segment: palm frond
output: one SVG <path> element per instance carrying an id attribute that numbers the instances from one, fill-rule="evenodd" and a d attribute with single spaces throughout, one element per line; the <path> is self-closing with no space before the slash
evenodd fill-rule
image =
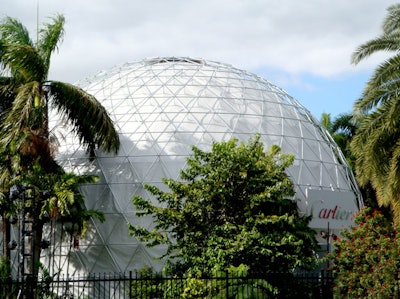
<path id="1" fill-rule="evenodd" d="M 36 49 L 28 45 L 11 44 L 3 45 L 2 50 L 0 53 L 0 60 L 4 66 L 4 67 L 9 69 L 11 73 L 15 76 L 21 76 L 25 82 L 34 81 L 38 81 L 40 82 L 46 80 L 46 69 L 43 63 L 43 61 Z"/>
<path id="2" fill-rule="evenodd" d="M 391 204 L 391 200 L 396 197 L 400 189 L 400 170 L 399 166 L 400 160 L 400 134 L 397 129 L 400 125 L 400 101 L 390 101 L 383 104 L 372 113 L 365 117 L 352 141 L 351 146 L 352 151 L 356 158 L 356 172 L 357 178 L 361 185 L 371 182 L 376 192 L 379 205 L 387 206 Z"/>
<path id="3" fill-rule="evenodd" d="M 328 132 L 331 132 L 331 124 L 332 126 L 331 118 L 331 114 L 327 113 L 322 113 L 320 118 L 320 122 L 323 126 Z"/>
<path id="4" fill-rule="evenodd" d="M 68 83 L 53 81 L 49 81 L 46 85 L 52 100 L 51 103 L 72 127 L 83 145 L 92 153 L 97 147 L 107 152 L 117 152 L 120 145 L 119 137 L 112 121 L 104 107 L 99 103 L 95 97 L 89 94 L 80 88 Z"/>
<path id="5" fill-rule="evenodd" d="M 8 44 L 12 44 L 29 46 L 33 48 L 34 44 L 29 35 L 27 28 L 18 20 L 10 17 L 6 17 L 0 25 L 0 38 L 4 43 Z"/>
<path id="6" fill-rule="evenodd" d="M 377 116 L 379 115 L 372 114 L 365 116 L 360 123 L 359 128 L 358 126 L 357 132 L 353 139 L 353 141 L 358 141 L 356 142 L 361 144 L 359 145 L 366 143 L 373 131 L 379 127 L 381 123 L 381 119 Z M 354 149 L 361 150 L 363 148 L 357 145 Z"/>
<path id="7" fill-rule="evenodd" d="M 379 113 L 383 115 L 384 119 L 382 126 L 387 134 L 391 135 L 392 141 L 400 137 L 400 133 L 398 129 L 400 126 L 400 95 L 393 96 L 391 100 L 384 103 L 377 109 Z"/>
<path id="8" fill-rule="evenodd" d="M 11 165 L 12 161 L 10 161 L 9 157 L 3 152 L 0 163 L 0 187 L 1 189 L 9 191 L 10 186 L 9 183 L 11 181 L 12 177 Z"/>
<path id="9" fill-rule="evenodd" d="M 351 137 L 354 136 L 357 129 L 358 125 L 357 125 L 353 115 L 349 113 L 342 113 L 337 116 L 333 121 L 331 125 L 331 131 L 335 133 L 340 133 L 347 137 Z"/>
<path id="10" fill-rule="evenodd" d="M 399 97 L 400 85 L 400 56 L 396 55 L 378 68 L 365 87 L 362 94 L 362 97 L 354 103 L 354 114 L 358 114 L 365 115 L 372 109 L 387 101 L 394 100 Z"/>
<path id="11" fill-rule="evenodd" d="M 351 62 L 354 64 L 358 64 L 362 60 L 379 51 L 400 51 L 400 32 L 394 32 L 392 33 L 383 35 L 367 42 L 359 46 L 356 50 L 351 57 Z"/>
<path id="12" fill-rule="evenodd" d="M 12 103 L 15 97 L 15 92 L 16 86 L 14 85 L 14 81 L 12 77 L 0 77 L 0 115 L 7 109 L 9 109 L 12 105 Z"/>
<path id="13" fill-rule="evenodd" d="M 390 84 L 393 82 L 399 81 L 400 67 L 400 54 L 396 54 L 388 59 L 377 67 L 374 72 L 370 79 L 368 80 L 367 87 L 376 87 L 381 86 L 390 87 Z"/>
<path id="14" fill-rule="evenodd" d="M 6 145 L 11 142 L 15 138 L 22 132 L 24 128 L 29 127 L 29 121 L 32 111 L 33 103 L 33 99 L 35 95 L 39 95 L 40 87 L 38 82 L 33 81 L 20 87 L 15 97 L 11 108 L 5 111 L 3 115 L 2 121 L 0 126 L 2 130 L 0 133 L 1 137 L 0 142 L 1 144 Z"/>
<path id="15" fill-rule="evenodd" d="M 385 157 L 387 154 L 381 146 L 383 138 L 381 125 L 383 121 L 383 117 L 377 112 L 375 112 L 367 116 L 361 122 L 356 134 L 351 141 L 351 151 L 356 159 L 355 165 L 357 178 L 361 185 L 365 185 L 370 181 L 371 177 L 375 172 L 380 173 L 385 170 L 386 166 L 382 165 L 382 157 Z M 387 162 L 387 159 L 383 160 Z"/>
<path id="16" fill-rule="evenodd" d="M 395 31 L 396 31 L 400 30 L 400 4 L 395 4 L 387 8 L 387 14 L 384 20 L 382 27 L 383 31 L 385 34 L 389 34 Z"/>
<path id="17" fill-rule="evenodd" d="M 45 213 L 54 217 L 65 217 L 70 218 L 74 216 L 77 218 L 71 220 L 78 222 L 82 221 L 79 216 L 84 216 L 86 211 L 84 204 L 83 197 L 78 187 L 83 184 L 88 184 L 97 182 L 99 178 L 93 175 L 85 175 L 81 176 L 73 173 L 66 173 L 60 167 L 60 171 L 56 173 L 49 173 L 36 162 L 35 162 L 31 172 L 23 173 L 12 180 L 12 183 L 16 185 L 28 185 L 33 187 L 38 200 L 42 200 L 41 216 Z M 45 197 L 40 196 L 45 189 L 49 195 Z"/>
<path id="18" fill-rule="evenodd" d="M 58 44 L 62 42 L 62 39 L 64 35 L 64 29 L 65 19 L 63 15 L 57 15 L 51 20 L 54 22 L 50 23 L 44 24 L 43 28 L 41 28 L 38 42 L 38 48 L 39 52 L 43 59 L 43 63 L 46 67 L 46 73 L 47 75 L 50 64 L 51 55 L 54 51 L 58 49 Z"/>
<path id="19" fill-rule="evenodd" d="M 390 170 L 388 174 L 387 180 L 389 183 L 390 188 L 388 188 L 389 190 L 390 198 L 395 197 L 397 197 L 397 194 L 400 194 L 400 140 L 399 138 L 395 144 L 391 159 L 390 160 Z"/>
<path id="20" fill-rule="evenodd" d="M 351 151 L 355 157 L 355 167 L 357 180 L 363 185 L 370 183 L 376 192 L 376 198 L 380 206 L 390 206 L 394 214 L 395 223 L 400 227 L 400 103 L 400 4 L 396 4 L 389 7 L 382 28 L 383 32 L 380 36 L 361 45 L 352 55 L 352 62 L 356 64 L 363 59 L 378 51 L 394 51 L 394 55 L 378 66 L 363 90 L 362 97 L 355 102 L 353 113 L 360 123 L 350 145 Z"/>

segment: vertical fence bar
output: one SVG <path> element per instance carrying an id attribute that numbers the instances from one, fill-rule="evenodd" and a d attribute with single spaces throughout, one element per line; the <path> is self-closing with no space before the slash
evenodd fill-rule
<path id="1" fill-rule="evenodd" d="M 229 298 L 229 280 L 228 275 L 229 277 L 228 271 L 226 271 L 226 282 L 225 286 L 226 284 L 226 288 L 225 297 L 226 299 Z"/>
<path id="2" fill-rule="evenodd" d="M 129 285 L 128 283 L 129 287 L 129 299 L 132 298 L 132 271 L 129 271 Z"/>
<path id="3" fill-rule="evenodd" d="M 55 276 L 49 286 L 46 281 L 39 280 L 38 286 L 49 287 L 52 293 L 59 298 L 70 298 L 74 296 L 78 298 L 139 298 L 177 298 L 183 294 L 186 283 L 185 276 L 178 277 L 164 276 L 159 274 L 141 275 L 136 272 L 135 277 L 131 270 L 129 274 L 121 273 L 119 275 L 110 273 L 96 274 L 92 273 L 84 276 L 67 277 L 61 274 Z M 203 295 L 209 298 L 227 299 L 231 297 L 239 298 L 266 298 L 270 295 L 264 287 L 264 283 L 268 282 L 274 286 L 278 287 L 285 293 L 298 296 L 298 298 L 322 298 L 327 299 L 333 297 L 332 280 L 332 273 L 326 271 L 312 273 L 297 273 L 294 277 L 277 273 L 247 277 L 235 277 L 226 272 L 220 276 L 197 278 L 203 281 L 199 284 L 204 286 Z M 0 281 L 0 296 L 7 296 L 4 291 L 10 294 L 17 292 L 21 282 L 19 279 L 11 281 Z"/>

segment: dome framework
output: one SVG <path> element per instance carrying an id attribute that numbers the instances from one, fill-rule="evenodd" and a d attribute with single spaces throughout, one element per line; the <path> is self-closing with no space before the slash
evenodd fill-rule
<path id="1" fill-rule="evenodd" d="M 120 135 L 121 147 L 117 156 L 97 152 L 96 160 L 90 161 L 75 137 L 64 127 L 61 119 L 52 124 L 62 132 L 63 140 L 57 159 L 66 170 L 81 174 L 88 173 L 99 175 L 101 179 L 99 183 L 82 187 L 87 209 L 98 209 L 104 212 L 106 219 L 104 223 L 94 220 L 87 236 L 80 241 L 79 249 L 71 251 L 69 247 L 61 242 L 59 252 L 69 252 L 72 269 L 83 269 L 88 272 L 122 272 L 149 266 L 159 271 L 164 263 L 153 259 L 164 253 L 164 248 L 148 248 L 138 240 L 130 236 L 127 227 L 127 222 L 147 227 L 152 225 L 151 219 L 135 217 L 136 210 L 131 201 L 134 194 L 151 199 L 151 195 L 143 188 L 146 183 L 165 189 L 161 181 L 162 177 L 179 179 L 179 170 L 184 168 L 193 144 L 203 150 L 209 150 L 213 141 L 225 141 L 235 138 L 246 142 L 257 133 L 261 136 L 260 140 L 268 147 L 275 144 L 281 147 L 283 152 L 294 154 L 295 162 L 287 171 L 294 183 L 300 212 L 314 216 L 311 226 L 318 231 L 331 227 L 338 230 L 349 223 L 350 214 L 362 207 L 362 199 L 353 175 L 340 150 L 329 134 L 297 100 L 266 80 L 253 74 L 222 63 L 190 58 L 169 57 L 144 60 L 115 67 L 79 82 L 80 86 L 98 99 L 110 114 Z"/>

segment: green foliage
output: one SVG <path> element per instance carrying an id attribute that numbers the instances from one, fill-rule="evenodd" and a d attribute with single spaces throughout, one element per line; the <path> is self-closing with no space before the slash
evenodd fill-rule
<path id="1" fill-rule="evenodd" d="M 158 273 L 154 273 L 152 268 L 144 267 L 138 274 L 137 272 L 130 291 L 130 298 L 165 298 L 163 295 L 163 288 L 161 287 L 162 281 L 161 282 L 162 275 Z"/>
<path id="2" fill-rule="evenodd" d="M 27 159 L 30 155 L 35 161 L 39 156 L 44 167 L 49 161 L 51 154 L 49 147 L 50 138 L 48 125 L 49 115 L 49 109 L 52 108 L 70 124 L 82 143 L 91 153 L 99 147 L 108 152 L 117 151 L 120 144 L 118 135 L 104 107 L 93 97 L 80 88 L 70 84 L 57 81 L 48 80 L 51 56 L 57 49 L 63 38 L 65 19 L 63 15 L 55 15 L 50 22 L 42 25 L 39 31 L 38 41 L 33 42 L 29 35 L 29 32 L 21 22 L 7 16 L 0 24 L 0 62 L 4 70 L 2 74 L 6 74 L 11 77 L 0 77 L 0 97 L 2 102 L 0 111 L 2 115 L 0 147 L 2 151 L 11 150 L 8 145 L 12 143 L 16 151 L 23 154 Z"/>
<path id="3" fill-rule="evenodd" d="M 246 299 L 255 298 L 259 299 L 266 298 L 275 298 L 280 291 L 263 279 L 253 278 L 249 277 L 248 267 L 242 264 L 237 267 L 231 267 L 225 271 L 213 271 L 211 277 L 205 277 L 200 272 L 196 273 L 190 273 L 185 276 L 164 277 L 163 275 L 153 273 L 150 268 L 145 268 L 140 271 L 133 284 L 131 291 L 131 298 L 136 298 L 140 296 L 147 298 L 184 298 L 188 299 L 203 298 L 239 298 Z"/>
<path id="4" fill-rule="evenodd" d="M 78 221 L 79 231 L 85 231 L 85 223 L 90 215 L 103 216 L 95 211 L 83 211 L 81 195 L 69 184 L 75 184 L 74 180 L 83 181 L 83 177 L 67 178 L 68 174 L 63 173 L 56 161 L 54 155 L 56 148 L 55 136 L 49 127 L 49 110 L 54 111 L 71 126 L 72 130 L 78 137 L 84 148 L 94 157 L 94 151 L 99 148 L 107 152 L 117 152 L 121 143 L 113 123 L 104 107 L 93 97 L 80 88 L 70 84 L 48 79 L 51 57 L 63 39 L 65 19 L 62 15 L 57 15 L 41 27 L 36 41 L 32 40 L 26 27 L 18 20 L 8 17 L 4 18 L 0 24 L 0 64 L 2 68 L 0 80 L 0 194 L 3 222 L 7 224 L 8 216 L 15 212 L 16 207 L 8 201 L 10 189 L 17 182 L 23 186 L 31 185 L 39 191 L 52 189 L 51 197 L 45 200 L 36 192 L 37 197 L 35 213 L 42 213 L 38 215 L 31 215 L 35 220 L 39 220 L 45 211 L 61 217 L 74 216 Z M 34 229 L 34 239 L 41 240 L 43 223 L 39 222 Z M 40 242 L 36 241 L 34 247 L 36 260 L 40 257 Z M 3 233 L 4 244 L 8 243 L 9 234 Z M 3 246 L 3 255 L 9 256 L 9 251 Z M 38 173 L 38 166 L 45 174 Z"/>
<path id="5" fill-rule="evenodd" d="M 334 246 L 334 250 L 332 255 L 333 263 L 332 269 L 336 278 L 337 292 L 337 298 L 394 298 L 398 292 L 400 257 L 398 253 L 400 249 L 400 241 L 396 232 L 393 227 L 392 223 L 381 213 L 370 208 L 365 208 L 358 213 L 355 219 L 356 226 L 350 229 L 342 232 L 343 238 L 336 242 Z"/>
<path id="6" fill-rule="evenodd" d="M 8 201 L 10 189 L 13 185 L 28 186 L 34 190 L 35 199 L 31 205 L 35 205 L 33 211 L 29 216 L 34 220 L 33 237 L 34 265 L 40 258 L 42 229 L 44 223 L 41 219 L 44 213 L 61 220 L 74 220 L 74 235 L 85 231 L 87 220 L 94 215 L 104 220 L 103 215 L 97 211 L 85 211 L 82 196 L 77 190 L 78 184 L 95 181 L 93 176 L 76 176 L 64 173 L 55 160 L 54 154 L 56 149 L 55 135 L 49 129 L 49 111 L 53 110 L 68 123 L 84 147 L 94 158 L 94 151 L 99 148 L 107 152 L 117 152 L 121 143 L 113 123 L 104 107 L 93 97 L 80 88 L 70 84 L 48 79 L 51 57 L 63 39 L 65 19 L 62 15 L 56 15 L 50 22 L 42 26 L 35 42 L 29 37 L 29 32 L 20 21 L 6 16 L 0 24 L 0 64 L 2 68 L 0 78 L 0 193 L 3 227 L 3 244 L 8 244 L 9 233 L 8 216 L 18 208 Z M 9 250 L 3 245 L 3 255 L 9 257 Z M 40 191 L 50 190 L 50 197 L 45 197 Z M 38 267 L 32 275 L 37 276 Z"/>
<path id="7" fill-rule="evenodd" d="M 395 4 L 390 6 L 387 10 L 387 14 L 383 22 L 382 27 L 382 31 L 381 35 L 374 39 L 368 41 L 358 47 L 352 56 L 352 62 L 355 64 L 359 63 L 362 60 L 379 51 L 392 51 L 397 52 L 400 40 L 400 36 L 398 34 L 400 29 L 399 22 L 399 18 L 400 4 Z"/>
<path id="8" fill-rule="evenodd" d="M 45 215 L 49 216 L 59 221 L 69 221 L 74 223 L 74 230 L 68 232 L 72 235 L 82 235 L 86 232 L 88 222 L 91 216 L 97 218 L 102 222 L 106 219 L 101 211 L 95 210 L 86 210 L 83 197 L 78 187 L 84 184 L 94 183 L 98 181 L 98 177 L 91 175 L 77 175 L 73 173 L 66 173 L 61 170 L 57 173 L 47 173 L 38 163 L 34 163 L 31 171 L 15 177 L 11 182 L 18 186 L 28 186 L 34 189 L 36 204 L 40 209 L 38 217 L 40 219 Z M 44 189 L 47 193 L 43 194 Z"/>
<path id="9" fill-rule="evenodd" d="M 46 267 L 41 263 L 38 264 L 39 272 L 39 279 L 40 283 L 37 284 L 35 292 L 37 296 L 37 298 L 50 299 L 54 299 L 59 298 L 58 296 L 51 291 L 51 285 L 54 279 L 54 278 L 50 273 Z"/>
<path id="10" fill-rule="evenodd" d="M 261 279 L 248 277 L 248 267 L 242 264 L 237 267 L 232 266 L 226 271 L 214 271 L 211 279 L 205 279 L 199 276 L 190 276 L 184 280 L 180 298 L 239 298 L 246 299 L 255 298 L 259 299 L 266 298 L 273 298 L 277 296 L 280 291 L 276 288 L 275 288 L 265 280 Z"/>
<path id="11" fill-rule="evenodd" d="M 336 117 L 332 120 L 330 114 L 326 113 L 322 113 L 320 120 L 320 122 L 323 126 L 330 134 L 334 140 L 341 150 L 346 159 L 347 162 L 351 168 L 354 168 L 354 161 L 355 159 L 350 150 L 350 144 L 353 137 L 354 136 L 358 126 L 358 122 L 354 118 L 352 114 L 346 113 L 341 114 Z"/>
<path id="12" fill-rule="evenodd" d="M 0 298 L 12 298 L 16 297 L 18 291 L 16 287 L 12 282 L 11 277 L 11 268 L 10 261 L 5 258 L 6 257 L 0 256 Z"/>
<path id="13" fill-rule="evenodd" d="M 321 291 L 324 292 L 320 285 L 303 280 L 299 280 L 291 273 L 273 273 L 257 275 L 252 275 L 249 271 L 249 267 L 243 264 L 236 267 L 231 266 L 225 271 L 213 270 L 210 276 L 203 275 L 199 272 L 195 273 L 187 273 L 184 275 L 175 275 L 171 276 L 166 273 L 158 274 L 152 272 L 150 268 L 143 268 L 133 279 L 131 283 L 130 298 L 166 298 L 207 298 L 211 299 L 224 298 L 256 299 L 295 298 L 321 298 Z"/>
<path id="14" fill-rule="evenodd" d="M 0 257 L 0 298 L 19 298 L 20 286 L 15 282 L 17 281 L 12 281 L 11 274 L 11 266 L 9 261 L 4 257 Z M 52 293 L 51 288 L 51 283 L 53 282 L 53 278 L 43 264 L 39 263 L 37 267 L 38 267 L 39 271 L 39 276 L 38 278 L 40 282 L 36 286 L 35 294 L 38 298 L 49 299 L 54 298 L 58 298 L 56 294 Z M 27 281 L 24 282 L 27 283 Z"/>
<path id="15" fill-rule="evenodd" d="M 249 273 L 290 272 L 297 267 L 312 267 L 314 260 L 314 249 L 316 245 L 314 233 L 308 226 L 310 218 L 299 216 L 296 202 L 292 199 L 294 195 L 293 183 L 284 171 L 293 163 L 293 155 L 283 154 L 278 146 L 272 146 L 266 153 L 258 135 L 246 144 L 240 143 L 235 139 L 219 143 L 214 142 L 209 153 L 193 147 L 193 156 L 187 159 L 188 167 L 180 173 L 181 180 L 163 179 L 163 183 L 171 190 L 167 192 L 156 187 L 147 185 L 146 189 L 154 195 L 159 204 L 155 205 L 149 200 L 135 195 L 132 202 L 136 207 L 138 216 L 151 215 L 154 220 L 154 229 L 148 230 L 142 227 L 129 226 L 131 234 L 147 242 L 149 246 L 167 244 L 167 255 L 171 269 L 177 273 L 195 274 L 199 273 L 209 275 L 215 271 L 224 271 L 243 264 L 248 268 Z"/>
<path id="16" fill-rule="evenodd" d="M 359 46 L 352 56 L 352 60 L 355 64 L 375 53 L 381 51 L 393 51 L 393 56 L 387 59 L 380 65 L 376 69 L 364 88 L 361 98 L 354 103 L 354 115 L 360 119 L 360 124 L 351 143 L 351 150 L 355 157 L 355 167 L 357 180 L 363 186 L 369 184 L 374 188 L 379 205 L 392 208 L 396 224 L 400 226 L 400 170 L 399 166 L 400 152 L 400 141 L 399 137 L 400 119 L 399 93 L 400 83 L 400 56 L 399 52 L 400 40 L 400 28 L 398 24 L 400 13 L 400 4 L 389 6 L 387 15 L 383 23 L 381 35 Z"/>
<path id="17" fill-rule="evenodd" d="M 331 119 L 330 114 L 322 113 L 320 120 L 321 124 L 325 127 L 341 150 L 348 164 L 354 172 L 356 167 L 356 158 L 352 151 L 351 147 L 351 143 L 361 122 L 361 117 L 356 117 L 350 113 L 344 113 L 340 114 L 332 120 Z M 359 187 L 365 204 L 369 206 L 377 207 L 379 206 L 376 199 L 376 195 L 370 183 L 367 183 Z"/>

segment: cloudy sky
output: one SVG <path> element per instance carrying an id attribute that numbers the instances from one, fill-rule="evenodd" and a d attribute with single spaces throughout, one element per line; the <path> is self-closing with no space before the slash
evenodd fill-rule
<path id="1" fill-rule="evenodd" d="M 18 18 L 35 36 L 38 23 L 48 22 L 50 17 L 61 12 L 66 18 L 66 34 L 58 53 L 53 56 L 50 79 L 74 83 L 86 77 L 113 66 L 152 57 L 171 56 L 185 56 L 223 62 L 254 73 L 281 87 L 300 102 L 319 119 L 322 112 L 330 113 L 333 117 L 344 112 L 349 112 L 375 67 L 385 58 L 385 54 L 377 54 L 355 66 L 350 64 L 350 56 L 358 45 L 377 36 L 388 6 L 398 2 L 392 0 L 176 0 L 3 0 L 0 9 L 0 18 L 7 16 Z"/>

